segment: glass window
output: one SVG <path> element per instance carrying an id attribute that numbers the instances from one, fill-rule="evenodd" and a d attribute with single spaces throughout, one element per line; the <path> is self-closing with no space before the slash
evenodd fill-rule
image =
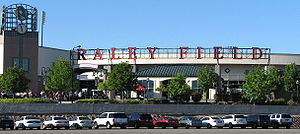
<path id="1" fill-rule="evenodd" d="M 54 120 L 66 120 L 66 118 L 62 117 L 54 117 Z"/>
<path id="2" fill-rule="evenodd" d="M 152 80 L 147 81 L 149 80 L 139 80 L 138 83 L 142 85 L 140 86 L 142 86 L 148 89 L 146 93 L 146 97 L 149 98 L 153 98 L 153 93 L 154 95 L 153 91 L 154 87 L 154 81 Z"/>
<path id="3" fill-rule="evenodd" d="M 20 64 L 19 58 L 13 58 L 13 66 L 15 67 L 19 67 L 19 62 Z"/>
<path id="4" fill-rule="evenodd" d="M 28 72 L 29 70 L 29 59 L 28 58 L 24 58 L 23 61 L 23 66 L 22 66 L 25 71 Z"/>
<path id="5" fill-rule="evenodd" d="M 79 117 L 79 120 L 91 120 L 87 117 Z"/>
<path id="6" fill-rule="evenodd" d="M 276 114 L 276 118 L 280 118 L 280 117 L 279 113 L 277 116 Z"/>
<path id="7" fill-rule="evenodd" d="M 192 90 L 196 92 L 201 92 L 199 87 L 198 84 L 198 80 L 193 80 L 192 83 Z"/>
<path id="8" fill-rule="evenodd" d="M 106 112 L 105 114 L 101 114 L 100 117 L 101 118 L 106 118 L 107 116 Z"/>

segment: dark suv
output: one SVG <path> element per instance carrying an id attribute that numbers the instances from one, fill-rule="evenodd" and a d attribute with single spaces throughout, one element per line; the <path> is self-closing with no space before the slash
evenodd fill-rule
<path id="1" fill-rule="evenodd" d="M 148 127 L 150 129 L 154 128 L 153 121 L 153 119 L 151 115 L 150 114 L 138 113 L 134 113 L 136 114 L 132 114 L 128 115 L 128 127 L 133 127 L 137 129 L 140 127 Z"/>
<path id="2" fill-rule="evenodd" d="M 271 126 L 270 117 L 267 115 L 248 115 L 247 118 L 247 126 L 254 128 L 260 127 L 265 128 L 269 128 L 267 127 Z"/>
<path id="3" fill-rule="evenodd" d="M 4 131 L 6 128 L 10 128 L 11 130 L 14 129 L 14 122 L 11 118 L 3 116 L 1 116 L 0 119 L 0 129 L 1 127 Z"/>

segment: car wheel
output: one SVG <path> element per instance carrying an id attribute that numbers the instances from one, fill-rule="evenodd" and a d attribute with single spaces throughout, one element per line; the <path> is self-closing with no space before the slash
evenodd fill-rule
<path id="1" fill-rule="evenodd" d="M 126 126 L 122 126 L 119 128 L 123 129 L 126 129 Z"/>
<path id="2" fill-rule="evenodd" d="M 199 126 L 195 128 L 200 129 L 202 128 Z"/>
<path id="3" fill-rule="evenodd" d="M 269 129 L 268 128 L 267 126 L 265 126 L 261 128 L 265 129 Z"/>
<path id="4" fill-rule="evenodd" d="M 5 126 L 4 128 L 3 126 L 2 130 L 6 130 Z"/>
<path id="5" fill-rule="evenodd" d="M 113 128 L 112 127 L 110 123 L 108 121 L 106 124 L 106 128 L 109 129 Z"/>
<path id="6" fill-rule="evenodd" d="M 228 126 L 231 130 L 233 128 L 233 124 L 231 123 L 230 122 Z"/>
<path id="7" fill-rule="evenodd" d="M 154 127 L 155 126 L 152 126 L 148 127 L 148 129 L 153 129 Z"/>
<path id="8" fill-rule="evenodd" d="M 93 125 L 95 129 L 98 129 L 99 127 L 97 123 L 98 122 L 94 122 L 94 125 Z"/>
<path id="9" fill-rule="evenodd" d="M 26 128 L 24 124 L 21 124 L 21 127 L 24 131 Z"/>
<path id="10" fill-rule="evenodd" d="M 255 125 L 254 123 L 252 126 L 253 129 L 256 129 L 257 127 L 256 123 Z"/>
<path id="11" fill-rule="evenodd" d="M 42 128 L 38 127 L 37 126 L 37 130 L 40 130 Z"/>
<path id="12" fill-rule="evenodd" d="M 70 127 L 65 127 L 65 129 L 70 129 Z"/>
<path id="13" fill-rule="evenodd" d="M 191 127 L 188 125 L 186 125 L 185 128 L 188 129 Z"/>
<path id="14" fill-rule="evenodd" d="M 89 129 L 92 129 L 92 127 L 89 127 Z"/>
<path id="15" fill-rule="evenodd" d="M 285 129 L 290 129 L 292 127 L 289 125 L 285 127 L 287 128 Z"/>
<path id="16" fill-rule="evenodd" d="M 220 126 L 222 127 L 217 127 L 221 129 L 224 127 Z"/>
<path id="17" fill-rule="evenodd" d="M 166 124 L 162 124 L 161 128 L 162 126 L 162 129 L 164 129 L 166 128 Z"/>
<path id="18" fill-rule="evenodd" d="M 80 126 L 77 124 L 73 125 L 75 126 L 75 129 L 80 129 Z"/>
<path id="19" fill-rule="evenodd" d="M 212 128 L 212 127 L 208 122 L 207 127 L 208 129 Z"/>
<path id="20" fill-rule="evenodd" d="M 14 130 L 14 127 L 10 127 L 10 130 Z"/>
<path id="21" fill-rule="evenodd" d="M 177 129 L 179 127 L 176 126 L 174 127 L 173 128 L 173 129 Z"/>
<path id="22" fill-rule="evenodd" d="M 278 129 L 279 128 L 279 124 L 277 123 L 275 123 L 273 127 L 274 129 Z"/>
<path id="23" fill-rule="evenodd" d="M 53 131 L 54 129 L 54 127 L 51 123 L 50 127 Z"/>
<path id="24" fill-rule="evenodd" d="M 135 122 L 134 127 L 135 129 L 139 129 L 139 125 L 136 123 Z"/>

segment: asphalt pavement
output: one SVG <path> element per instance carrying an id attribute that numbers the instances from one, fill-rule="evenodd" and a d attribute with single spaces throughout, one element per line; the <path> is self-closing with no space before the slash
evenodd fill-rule
<path id="1" fill-rule="evenodd" d="M 106 129 L 102 128 L 104 129 L 96 129 L 88 130 L 90 129 L 76 130 L 62 130 L 64 129 L 58 130 L 0 130 L 0 134 L 298 134 L 300 133 L 300 129 L 225 129 L 227 128 L 221 129 L 170 129 L 139 129 Z"/>

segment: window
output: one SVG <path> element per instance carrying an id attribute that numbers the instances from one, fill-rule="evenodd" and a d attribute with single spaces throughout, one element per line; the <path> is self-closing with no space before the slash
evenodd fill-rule
<path id="1" fill-rule="evenodd" d="M 12 65 L 12 66 L 16 67 L 21 68 L 27 72 L 29 71 L 29 63 L 30 65 L 29 60 L 28 58 L 23 58 L 21 61 L 20 58 L 13 58 Z"/>
<path id="2" fill-rule="evenodd" d="M 23 64 L 22 68 L 27 72 L 29 71 L 29 59 L 28 58 L 24 58 L 23 60 Z"/>
<path id="3" fill-rule="evenodd" d="M 280 118 L 280 115 L 278 114 L 277 113 L 276 118 Z"/>
<path id="4" fill-rule="evenodd" d="M 198 83 L 198 80 L 193 80 L 192 83 L 192 90 L 196 92 L 201 92 L 201 88 L 200 90 Z"/>
<path id="5" fill-rule="evenodd" d="M 101 118 L 106 118 L 107 116 L 106 112 L 105 114 L 101 114 L 100 117 Z"/>
<path id="6" fill-rule="evenodd" d="M 142 86 L 148 89 L 146 93 L 146 97 L 149 98 L 153 98 L 153 93 L 154 95 L 153 91 L 154 87 L 154 81 L 152 80 L 139 80 L 138 83 L 142 85 L 140 86 Z"/>

